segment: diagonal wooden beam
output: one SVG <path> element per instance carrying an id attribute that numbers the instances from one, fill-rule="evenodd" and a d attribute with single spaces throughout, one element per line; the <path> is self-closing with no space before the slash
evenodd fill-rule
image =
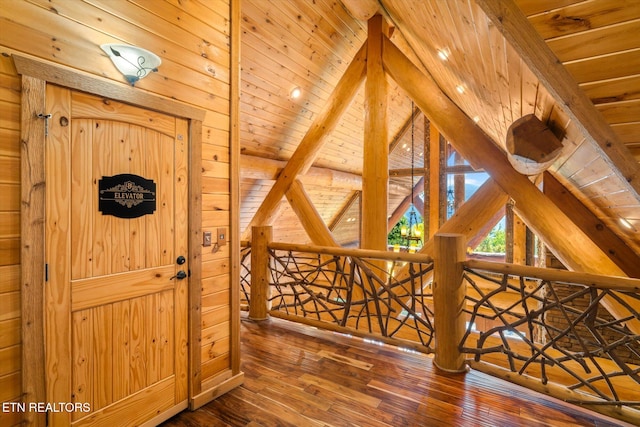
<path id="1" fill-rule="evenodd" d="M 561 104 L 565 111 L 576 124 L 588 140 L 607 162 L 629 190 L 640 200 L 640 167 L 627 148 L 620 140 L 601 114 L 540 36 L 513 0 L 477 0 L 477 4 L 482 8 L 492 22 L 509 42 L 521 58 L 556 100 Z"/>
<path id="2" fill-rule="evenodd" d="M 625 273 L 631 277 L 640 278 L 640 255 L 635 253 L 630 247 L 597 217 L 578 199 L 550 172 L 544 172 L 544 193 L 558 206 L 565 212 L 571 215 L 578 226 L 595 242 L 606 251 L 608 255 Z"/>
<path id="3" fill-rule="evenodd" d="M 572 270 L 614 276 L 625 276 L 624 272 L 616 265 L 600 247 L 596 244 L 559 208 L 547 197 L 527 178 L 513 169 L 506 156 L 493 142 L 439 87 L 432 77 L 425 74 L 420 70 L 387 39 L 383 51 L 385 68 L 392 78 L 407 92 L 426 115 L 469 162 L 483 167 L 503 190 L 516 202 L 515 207 L 520 216 L 531 229 L 537 234 L 565 266 Z M 623 305 L 611 298 L 603 298 L 603 305 L 617 318 L 627 318 L 630 313 Z M 635 333 L 640 333 L 640 320 L 631 320 L 626 325 Z M 636 310 L 640 310 L 640 302 L 618 295 Z"/>
<path id="4" fill-rule="evenodd" d="M 492 222 L 494 217 L 499 213 L 502 213 L 505 205 L 510 198 L 493 179 L 489 178 L 437 231 L 437 233 L 463 234 L 468 245 L 474 238 L 485 230 L 487 224 Z M 425 244 L 421 252 L 433 257 L 433 239 L 429 239 Z"/>
<path id="5" fill-rule="evenodd" d="M 359 89 L 365 77 L 366 69 L 367 43 L 365 43 L 355 56 L 327 101 L 323 110 L 315 119 L 259 208 L 243 234 L 243 239 L 249 239 L 252 225 L 271 225 L 277 216 L 278 208 L 287 190 L 299 174 L 303 174 L 311 167 L 324 143 L 326 136 L 334 129 L 342 115 L 350 105 Z"/>
<path id="6" fill-rule="evenodd" d="M 355 202 L 361 197 L 361 191 L 354 191 L 347 199 L 343 206 L 340 210 L 333 218 L 329 225 L 329 229 L 333 231 L 338 224 L 342 221 Z"/>
<path id="7" fill-rule="evenodd" d="M 516 171 L 509 162 L 505 154 L 498 147 L 439 87 L 432 77 L 425 74 L 420 70 L 390 41 L 386 40 L 384 48 L 384 67 L 391 76 L 414 100 L 423 112 L 441 132 L 470 163 L 483 167 L 503 190 L 512 197 L 520 214 L 525 221 L 567 267 L 577 271 L 583 271 L 611 275 L 625 275 L 622 271 L 578 228 L 568 216 L 553 203 L 526 177 Z M 557 239 L 558 233 L 571 237 L 571 239 Z"/>
<path id="8" fill-rule="evenodd" d="M 291 184 L 286 193 L 287 200 L 298 217 L 303 227 L 309 236 L 313 244 L 321 246 L 340 247 L 333 235 L 316 209 L 305 190 L 301 181 L 296 179 Z"/>

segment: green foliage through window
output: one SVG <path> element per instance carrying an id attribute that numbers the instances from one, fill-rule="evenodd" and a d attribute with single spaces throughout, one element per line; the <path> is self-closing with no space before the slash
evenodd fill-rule
<path id="1" fill-rule="evenodd" d="M 388 235 L 388 243 L 390 246 L 397 245 L 395 244 L 401 245 L 405 244 L 405 240 L 401 237 L 401 227 L 403 226 L 408 227 L 408 221 L 406 217 L 402 216 L 400 220 L 390 231 Z"/>
<path id="2" fill-rule="evenodd" d="M 476 252 L 493 253 L 506 253 L 506 234 L 504 229 L 500 226 L 493 229 L 485 239 L 479 244 L 475 250 Z"/>

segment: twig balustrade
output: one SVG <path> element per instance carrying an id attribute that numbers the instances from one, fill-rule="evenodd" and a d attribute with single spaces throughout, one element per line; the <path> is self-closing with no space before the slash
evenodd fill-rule
<path id="1" fill-rule="evenodd" d="M 430 305 L 432 300 L 430 275 L 433 265 L 432 260 L 424 255 L 308 246 L 270 243 L 268 247 L 270 256 L 271 292 L 264 304 L 270 306 L 269 315 L 280 317 L 360 336 L 366 336 L 427 352 L 433 351 L 433 313 Z M 250 301 L 251 292 L 247 290 L 251 285 L 249 270 L 256 267 L 248 265 L 248 248 L 243 251 L 242 293 Z M 394 280 L 394 272 L 403 267 L 407 272 L 402 280 Z M 386 261 L 386 270 L 381 270 L 379 260 Z M 249 317 L 256 317 L 249 310 Z"/>
<path id="2" fill-rule="evenodd" d="M 640 320 L 640 314 L 620 297 L 640 299 L 640 280 L 581 274 L 571 272 L 461 259 L 459 240 L 446 236 L 436 236 L 434 262 L 425 255 L 268 243 L 270 295 L 261 304 L 270 305 L 269 315 L 399 345 L 435 355 L 436 366 L 445 370 L 460 371 L 467 366 L 620 419 L 640 425 L 640 336 L 631 333 L 624 323 Z M 242 290 L 248 301 L 251 297 L 251 268 L 248 247 L 243 250 Z M 628 317 L 616 319 L 609 315 L 600 303 L 604 297 L 615 298 L 628 312 Z M 387 269 L 383 271 L 378 267 L 380 258 L 387 261 Z M 559 289 L 568 287 L 569 291 L 560 294 Z"/>
<path id="3" fill-rule="evenodd" d="M 465 263 L 464 281 L 467 286 L 465 310 L 469 317 L 468 326 L 462 344 L 462 351 L 474 357 L 466 361 L 471 367 L 555 396 L 572 403 L 583 405 L 615 417 L 638 423 L 640 418 L 640 336 L 632 333 L 624 324 L 630 321 L 640 319 L 640 315 L 619 295 L 624 293 L 628 298 L 640 299 L 640 280 L 590 275 L 470 260 Z M 627 317 L 617 319 L 610 315 L 600 302 L 607 297 L 615 298 L 628 312 Z"/>

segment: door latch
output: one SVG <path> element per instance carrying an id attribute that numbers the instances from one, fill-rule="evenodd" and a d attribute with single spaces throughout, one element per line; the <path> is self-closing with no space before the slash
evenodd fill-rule
<path id="1" fill-rule="evenodd" d="M 170 278 L 169 280 L 177 279 L 178 280 L 182 280 L 186 278 L 187 277 L 187 273 L 185 271 L 181 270 L 179 271 L 178 271 L 176 275 Z"/>
<path id="2" fill-rule="evenodd" d="M 46 120 L 45 121 L 45 137 L 48 136 L 48 127 L 49 119 L 52 118 L 52 114 L 45 114 L 39 113 L 37 116 L 38 118 Z"/>

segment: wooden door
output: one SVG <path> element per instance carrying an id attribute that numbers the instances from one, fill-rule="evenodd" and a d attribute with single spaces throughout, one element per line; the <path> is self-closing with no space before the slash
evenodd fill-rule
<path id="1" fill-rule="evenodd" d="M 49 425 L 135 425 L 169 416 L 187 406 L 187 368 L 188 276 L 188 223 L 188 123 L 184 120 L 54 86 L 47 85 L 48 135 L 46 142 L 46 244 L 47 280 L 45 287 L 45 326 L 47 401 L 65 403 L 49 412 Z M 130 208 L 143 199 L 148 209 L 146 214 L 131 217 Z M 130 180 L 132 175 L 156 186 L 144 189 Z"/>

